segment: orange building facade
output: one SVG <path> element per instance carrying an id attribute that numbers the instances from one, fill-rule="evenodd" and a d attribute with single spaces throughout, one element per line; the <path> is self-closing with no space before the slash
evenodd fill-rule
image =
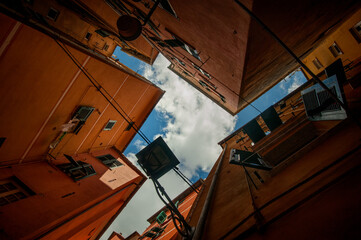
<path id="1" fill-rule="evenodd" d="M 223 151 L 205 181 L 201 193 L 192 208 L 192 214 L 189 224 L 197 229 L 194 239 L 355 239 L 361 238 L 361 232 L 358 227 L 361 223 L 359 218 L 361 197 L 360 191 L 361 161 L 361 147 L 360 142 L 361 130 L 356 121 L 349 116 L 345 119 L 333 120 L 317 120 L 312 114 L 324 117 L 332 111 L 343 111 L 335 105 L 319 113 L 312 112 L 306 94 L 315 87 L 308 81 L 293 92 L 220 142 Z M 344 92 L 344 99 L 357 120 L 361 121 L 361 87 L 355 87 L 348 81 L 340 81 L 340 85 Z M 345 77 L 361 83 L 358 73 Z M 329 77 L 329 66 L 326 66 L 328 78 L 336 79 L 335 75 Z M 317 97 L 321 103 L 323 93 L 318 93 Z"/>
<path id="2" fill-rule="evenodd" d="M 108 58 L 105 54 L 96 53 L 78 44 L 65 44 L 70 39 L 53 38 L 5 15 L 0 14 L 0 79 L 0 89 L 2 97 L 0 104 L 0 179 L 1 186 L 0 205 L 0 239 L 98 239 L 142 185 L 146 178 L 122 153 L 136 134 L 134 129 L 139 129 L 162 96 L 164 92 L 147 80 L 118 62 Z"/>
<path id="3" fill-rule="evenodd" d="M 140 239 L 148 240 L 150 239 L 165 240 L 176 239 L 179 234 L 178 233 L 172 220 L 170 212 L 165 206 L 157 212 L 147 220 L 150 224 L 139 238 Z M 191 208 L 198 195 L 199 194 L 190 187 L 173 199 L 173 203 L 175 203 L 178 208 L 179 212 L 181 213 L 184 218 L 191 216 Z M 194 188 L 199 190 L 202 186 L 203 182 L 202 178 L 192 185 Z"/>
<path id="4" fill-rule="evenodd" d="M 233 1 L 208 1 L 162 0 L 143 29 L 143 34 L 153 46 L 171 62 L 169 68 L 228 112 L 234 115 L 260 96 L 298 67 L 296 63 L 261 26 Z M 240 1 L 250 9 L 263 21 L 300 57 L 306 54 L 323 39 L 323 35 L 333 26 L 352 14 L 361 6 L 359 1 L 310 1 L 280 1 L 274 2 L 259 0 Z M 150 11 L 155 1 L 147 0 L 138 2 L 125 0 L 123 1 L 109 1 L 114 10 L 122 14 L 131 13 L 143 23 L 145 17 Z"/>
<path id="5" fill-rule="evenodd" d="M 342 61 L 348 81 L 352 86 L 357 87 L 359 83 L 358 78 L 361 71 L 361 26 L 361 8 L 358 11 L 345 21 L 331 29 L 329 31 L 325 40 L 320 43 L 320 45 L 307 55 L 303 60 L 307 67 L 322 78 L 325 78 L 324 72 L 325 68 L 338 59 Z M 311 77 L 306 73 L 306 76 L 309 80 Z"/>
<path id="6" fill-rule="evenodd" d="M 158 55 L 158 51 L 148 43 L 146 39 L 141 36 L 137 39 L 130 42 L 119 38 L 118 30 L 116 25 L 119 14 L 111 8 L 109 1 L 101 1 L 95 0 L 87 1 L 65 0 L 60 1 L 52 0 L 42 1 L 36 0 L 21 2 L 5 1 L 0 4 L 1 10 L 12 17 L 29 25 L 54 37 L 59 37 L 82 46 L 90 51 L 117 59 L 113 54 L 116 47 L 120 47 L 122 51 L 147 63 L 152 64 Z"/>

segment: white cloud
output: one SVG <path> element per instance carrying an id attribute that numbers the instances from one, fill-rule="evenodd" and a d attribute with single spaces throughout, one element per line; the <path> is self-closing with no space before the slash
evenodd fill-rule
<path id="1" fill-rule="evenodd" d="M 169 62 L 164 57 L 160 55 L 152 66 L 144 66 L 144 76 L 166 91 L 163 97 L 155 108 L 163 117 L 166 121 L 166 125 L 161 134 L 166 142 L 180 161 L 180 168 L 184 174 L 190 178 L 196 174 L 196 169 L 200 168 L 204 171 L 209 171 L 220 154 L 222 149 L 216 144 L 230 133 L 234 129 L 236 122 L 236 118 L 231 116 L 217 105 L 196 90 L 168 69 Z M 152 183 L 149 179 L 134 197 L 102 238 L 105 239 L 110 235 L 113 230 L 120 232 L 127 236 L 136 230 L 141 234 L 149 224 L 145 221 L 163 206 L 156 193 Z M 188 187 L 174 172 L 170 172 L 160 179 L 166 190 L 172 198 L 176 196 Z M 134 153 L 130 153 L 126 156 L 134 163 L 136 163 L 136 158 Z M 143 147 L 140 142 L 136 143 L 138 148 Z"/>
<path id="2" fill-rule="evenodd" d="M 164 131 L 163 138 L 167 143 L 181 162 L 181 168 L 189 178 L 194 175 L 198 167 L 206 171 L 210 170 L 222 149 L 216 144 L 222 139 L 230 133 L 235 127 L 236 119 L 230 115 L 183 80 L 166 68 L 170 63 L 161 55 L 154 64 L 153 67 L 145 65 L 144 76 L 166 91 L 166 93 L 156 107 L 156 110 L 164 116 L 168 121 Z"/>
<path id="3" fill-rule="evenodd" d="M 305 82 L 305 79 L 301 72 L 301 71 L 298 70 L 292 73 L 284 79 L 282 80 L 280 84 L 280 88 L 286 92 L 288 94 L 295 90 Z"/>

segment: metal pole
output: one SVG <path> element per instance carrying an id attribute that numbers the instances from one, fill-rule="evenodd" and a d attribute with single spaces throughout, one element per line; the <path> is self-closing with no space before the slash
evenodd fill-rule
<path id="1" fill-rule="evenodd" d="M 279 39 L 277 35 L 268 28 L 257 16 L 238 0 L 233 0 L 245 11 L 263 27 L 280 45 L 298 62 L 301 66 L 304 69 L 312 76 L 313 80 L 317 82 L 326 91 L 346 112 L 352 118 L 361 129 L 361 124 L 354 114 L 350 111 L 349 110 L 347 106 L 335 95 L 333 93 L 312 71 L 299 59 L 296 55 L 283 41 Z"/>
<path id="2" fill-rule="evenodd" d="M 145 26 L 149 20 L 151 16 L 156 9 L 160 2 L 160 0 L 157 0 L 152 7 L 150 11 L 146 17 L 145 17 L 144 21 L 143 26 Z"/>
<path id="3" fill-rule="evenodd" d="M 208 191 L 207 196 L 200 215 L 196 229 L 193 237 L 192 240 L 199 240 L 202 238 L 203 232 L 206 222 L 211 202 L 214 192 L 216 185 L 216 184 L 222 163 L 223 163 L 224 155 L 227 149 L 227 143 L 226 143 L 216 170 L 212 179 L 212 181 L 210 187 Z"/>

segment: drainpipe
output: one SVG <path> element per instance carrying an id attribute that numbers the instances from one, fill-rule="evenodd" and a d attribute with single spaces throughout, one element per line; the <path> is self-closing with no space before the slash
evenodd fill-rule
<path id="1" fill-rule="evenodd" d="M 227 143 L 226 143 L 219 162 L 211 183 L 209 191 L 208 191 L 206 199 L 201 212 L 200 217 L 193 236 L 192 240 L 200 240 L 202 237 L 204 228 L 206 224 L 207 216 L 210 206 L 212 198 L 213 197 L 216 184 L 220 170 L 222 163 L 223 163 L 224 155 L 227 149 Z"/>

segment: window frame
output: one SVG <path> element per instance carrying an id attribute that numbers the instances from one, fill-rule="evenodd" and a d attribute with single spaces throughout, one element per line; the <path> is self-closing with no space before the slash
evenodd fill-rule
<path id="1" fill-rule="evenodd" d="M 48 10 L 46 17 L 51 20 L 55 22 L 56 22 L 56 21 L 60 14 L 60 11 L 52 7 L 51 6 Z M 50 11 L 52 11 L 56 14 L 55 15 L 54 17 L 50 16 L 49 15 Z"/>
<path id="2" fill-rule="evenodd" d="M 63 172 L 70 177 L 76 182 L 83 179 L 97 174 L 95 170 L 91 164 L 80 161 L 75 161 L 80 165 L 78 166 L 74 166 L 74 164 L 70 163 L 65 163 L 56 165 L 56 167 L 60 169 Z M 77 170 L 78 171 L 80 170 L 83 174 L 83 176 L 79 176 L 75 175 Z"/>
<path id="3" fill-rule="evenodd" d="M 340 47 L 339 46 L 335 41 L 329 48 L 330 51 L 334 57 L 337 57 L 344 54 Z"/>
<path id="4" fill-rule="evenodd" d="M 360 21 L 357 23 L 351 28 L 349 30 L 352 35 L 358 43 L 361 43 L 361 21 Z M 357 29 L 360 28 L 360 30 Z"/>
<path id="5" fill-rule="evenodd" d="M 10 204 L 29 197 L 33 195 L 35 195 L 35 193 L 17 178 L 14 176 L 11 177 L 3 179 L 0 180 L 0 187 L 4 186 L 3 187 L 3 188 L 8 191 L 2 191 L 0 194 L 0 207 L 3 206 Z M 13 185 L 14 188 L 11 189 L 5 185 L 9 184 Z M 13 196 L 13 200 L 8 200 L 9 196 Z M 21 195 L 23 196 L 19 196 L 19 193 L 23 194 Z"/>
<path id="6" fill-rule="evenodd" d="M 317 57 L 313 59 L 312 62 L 317 69 L 318 70 L 322 69 L 324 67 L 322 63 L 321 63 Z"/>
<path id="7" fill-rule="evenodd" d="M 95 156 L 95 158 L 96 158 L 100 161 L 106 166 L 110 169 L 112 169 L 120 167 L 125 165 L 121 162 L 117 160 L 119 159 L 115 157 L 111 154 L 104 154 L 106 155 Z M 101 158 L 108 158 L 103 160 Z"/>

